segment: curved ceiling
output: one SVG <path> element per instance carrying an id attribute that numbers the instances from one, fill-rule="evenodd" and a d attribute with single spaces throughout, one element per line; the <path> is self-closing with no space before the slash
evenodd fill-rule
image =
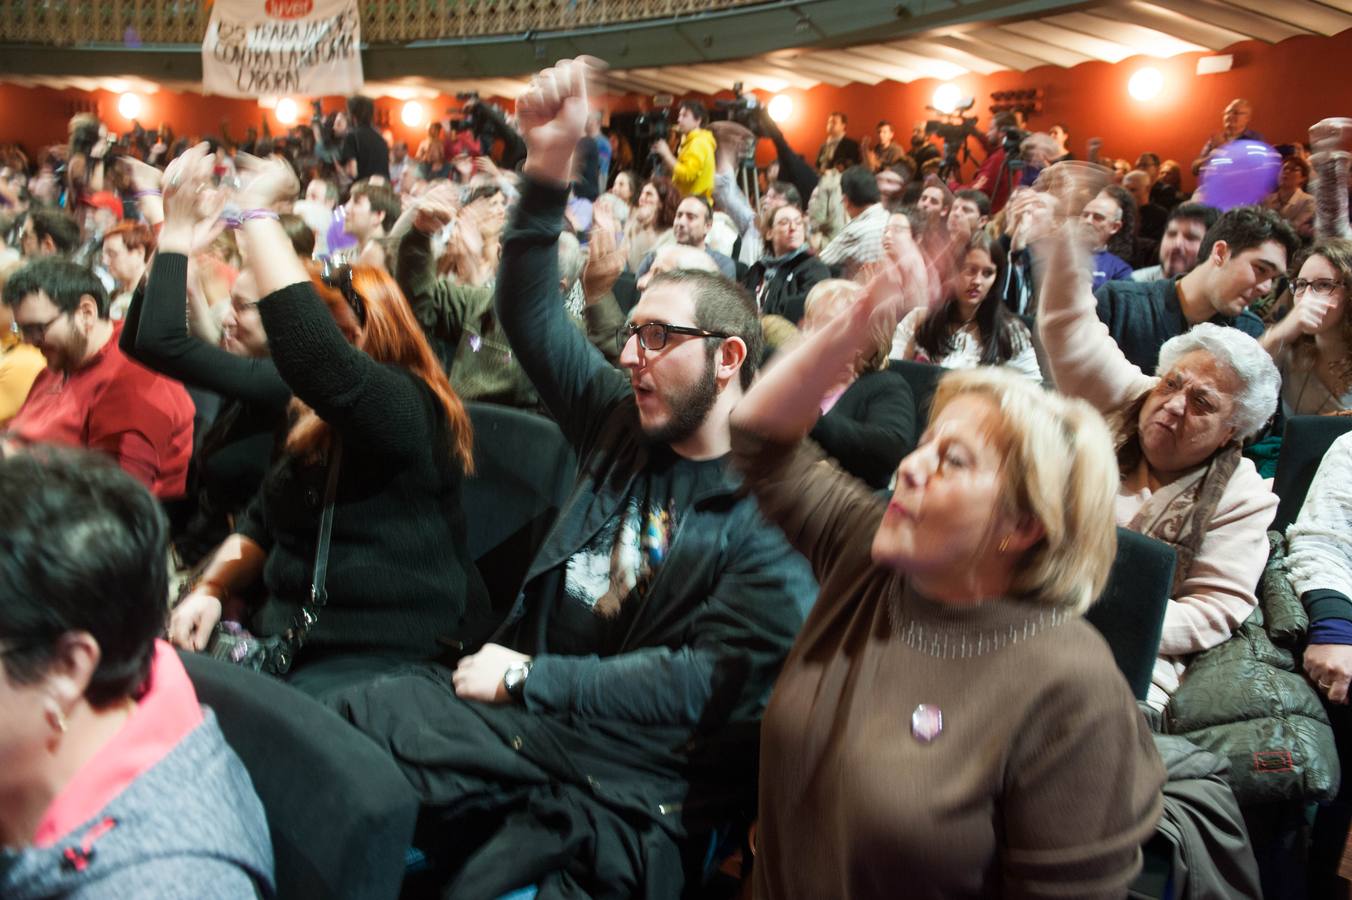
<path id="1" fill-rule="evenodd" d="M 1113 2 L 1075 3 L 1041 0 L 1006 3 L 971 0 L 915 0 L 899 5 L 878 0 L 779 0 L 674 19 L 566 33 L 507 35 L 461 41 L 420 41 L 401 46 L 372 45 L 363 52 L 369 94 L 403 97 L 476 89 L 487 95 L 513 98 L 524 89 L 530 73 L 552 59 L 587 53 L 606 59 L 612 67 L 605 76 L 608 90 L 618 93 L 717 93 L 740 81 L 747 88 L 775 92 L 789 88 L 955 77 L 1053 65 L 1068 67 L 1094 60 L 1114 62 L 1136 55 L 1166 57 L 1187 52 L 1214 51 L 1251 38 L 1273 43 L 1298 35 L 1334 35 L 1352 26 L 1352 0 L 1117 0 Z M 146 48 L 98 47 L 54 53 L 51 48 L 8 47 L 0 57 L 0 80 L 13 83 L 114 90 L 198 90 L 201 66 L 196 46 Z"/>

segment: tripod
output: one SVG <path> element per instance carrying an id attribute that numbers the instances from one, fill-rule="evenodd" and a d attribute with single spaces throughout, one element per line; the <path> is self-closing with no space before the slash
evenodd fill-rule
<path id="1" fill-rule="evenodd" d="M 739 184 L 753 211 L 759 211 L 761 195 L 755 159 L 756 141 L 752 139 L 743 151 L 738 168 Z"/>

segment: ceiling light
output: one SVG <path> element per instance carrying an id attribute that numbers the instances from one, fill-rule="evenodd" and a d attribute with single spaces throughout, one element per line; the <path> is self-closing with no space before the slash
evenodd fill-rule
<path id="1" fill-rule="evenodd" d="M 137 94 L 129 92 L 123 94 L 119 97 L 118 104 L 118 109 L 119 113 L 124 119 L 131 120 L 137 119 L 141 115 L 143 105 L 141 97 Z"/>
<path id="2" fill-rule="evenodd" d="M 954 83 L 943 83 L 935 90 L 932 101 L 933 108 L 945 114 L 952 114 L 957 108 L 962 99 L 960 90 Z"/>
<path id="3" fill-rule="evenodd" d="M 1128 83 L 1128 91 L 1131 97 L 1138 101 L 1148 101 L 1153 99 L 1161 92 L 1163 85 L 1163 77 L 1159 70 L 1152 67 L 1147 67 L 1139 70 L 1132 75 Z"/>
<path id="4" fill-rule="evenodd" d="M 401 113 L 401 120 L 405 126 L 412 127 L 417 127 L 423 125 L 426 120 L 426 113 L 422 104 L 416 101 L 409 100 L 403 105 Z"/>
<path id="5" fill-rule="evenodd" d="M 787 95 L 780 94 L 773 97 L 768 104 L 768 112 L 772 120 L 778 123 L 785 122 L 791 116 L 793 109 L 793 105 L 791 100 Z"/>
<path id="6" fill-rule="evenodd" d="M 281 124 L 289 126 L 295 123 L 297 118 L 298 110 L 296 102 L 290 98 L 283 98 L 277 101 L 275 109 L 275 115 L 277 119 Z"/>

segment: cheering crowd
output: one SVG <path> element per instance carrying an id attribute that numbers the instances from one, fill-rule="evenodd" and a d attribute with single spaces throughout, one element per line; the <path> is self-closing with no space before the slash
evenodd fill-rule
<path id="1" fill-rule="evenodd" d="M 1352 436 L 1334 441 L 1290 530 L 1269 532 L 1280 500 L 1271 487 L 1288 418 L 1345 414 L 1352 402 L 1352 225 L 1347 218 L 1352 121 L 1328 118 L 1291 140 L 1254 204 L 1183 192 L 1182 165 L 1143 150 L 1129 163 L 1072 131 L 1002 111 L 971 138 L 983 160 L 966 172 L 921 132 L 903 145 L 887 120 L 857 141 L 844 114 L 831 114 L 821 148 L 792 148 L 763 109 L 721 121 L 696 99 L 679 103 L 667 138 L 610 132 L 589 96 L 589 61 L 543 70 L 509 116 L 474 97 L 465 129 L 434 123 L 415 151 L 376 131 L 370 99 L 282 135 L 176 139 L 168 128 L 113 139 L 93 116 L 75 117 L 67 146 L 0 149 L 0 532 L 0 709 L 0 895 L 148 896 L 151 885 L 213 883 L 224 897 L 272 894 L 272 857 L 261 806 L 175 652 L 210 653 L 282 679 L 331 708 L 388 752 L 420 795 L 419 846 L 442 865 L 445 896 L 700 896 L 719 860 L 740 852 L 756 897 L 930 897 L 1123 897 L 1164 834 L 1192 897 L 1333 897 L 1352 810 L 1339 788 L 1340 761 L 1352 746 Z M 576 456 L 576 475 L 515 596 L 492 596 L 469 549 L 479 513 L 463 500 L 476 473 L 472 404 L 511 406 L 551 421 Z M 1175 559 L 1148 689 L 1134 697 L 1103 635 L 1083 617 L 1108 585 L 1122 528 L 1168 547 Z M 1249 102 L 1234 100 L 1190 167 L 1198 173 L 1235 140 L 1259 140 Z M 1286 761 L 1258 790 L 1227 766 L 1274 752 Z M 745 163 L 762 140 L 776 151 L 763 171 Z"/>

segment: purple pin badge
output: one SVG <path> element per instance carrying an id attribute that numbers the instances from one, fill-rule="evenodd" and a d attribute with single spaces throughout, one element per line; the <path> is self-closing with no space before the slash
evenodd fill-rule
<path id="1" fill-rule="evenodd" d="M 943 728 L 943 718 L 942 711 L 936 706 L 925 704 L 919 704 L 911 716 L 911 728 L 913 736 L 923 743 L 929 743 L 936 739 L 941 733 Z"/>

